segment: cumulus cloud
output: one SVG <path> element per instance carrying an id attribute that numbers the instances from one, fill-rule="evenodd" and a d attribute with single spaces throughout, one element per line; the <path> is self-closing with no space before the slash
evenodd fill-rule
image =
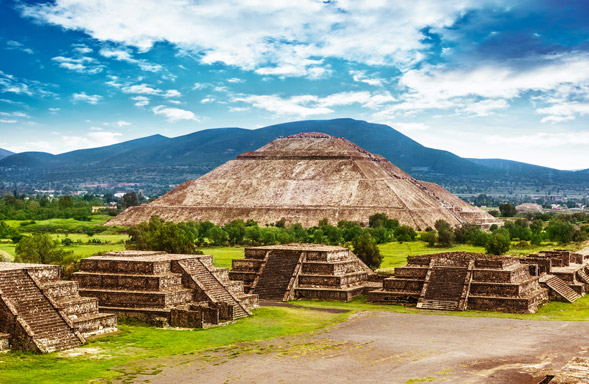
<path id="1" fill-rule="evenodd" d="M 538 113 L 549 115 L 542 122 L 553 122 L 573 119 L 578 115 L 587 114 L 585 105 L 589 100 L 589 54 L 582 52 L 545 55 L 512 60 L 507 62 L 492 62 L 463 67 L 448 68 L 442 65 L 437 66 L 427 65 L 404 72 L 399 80 L 399 86 L 404 90 L 400 102 L 389 106 L 378 113 L 380 118 L 414 114 L 425 110 L 438 109 L 454 109 L 457 113 L 469 116 L 487 116 L 496 111 L 508 108 L 511 100 L 527 95 L 538 95 L 533 97 Z M 580 99 L 586 101 L 581 104 Z"/>
<path id="2" fill-rule="evenodd" d="M 273 113 L 278 116 L 283 115 L 289 115 L 301 117 L 305 117 L 315 115 L 329 114 L 334 112 L 333 107 L 359 104 L 364 107 L 373 109 L 378 108 L 382 105 L 395 100 L 388 92 L 377 94 L 373 94 L 369 92 L 343 92 L 332 94 L 324 97 L 320 97 L 313 95 L 301 95 L 289 97 L 282 97 L 278 95 L 244 95 L 233 97 L 230 101 L 237 102 L 241 102 L 249 104 L 256 108 L 263 109 Z"/>
<path id="3" fill-rule="evenodd" d="M 429 47 L 422 30 L 427 27 L 440 29 L 451 25 L 468 10 L 485 7 L 490 3 L 495 4 L 500 0 L 450 0 L 442 2 L 433 0 L 360 2 L 345 0 L 330 2 L 311 0 L 287 2 L 202 1 L 172 0 L 168 1 L 144 0 L 139 8 L 134 0 L 104 0 L 96 3 L 83 0 L 58 0 L 53 3 L 21 6 L 23 15 L 43 22 L 61 26 L 67 29 L 83 31 L 96 39 L 134 47 L 145 52 L 157 42 L 165 41 L 176 45 L 181 51 L 198 58 L 201 62 L 210 64 L 218 62 L 267 75 L 320 77 L 328 73 L 320 58 L 334 58 L 374 65 L 388 65 L 394 63 L 405 67 L 423 59 L 423 50 Z"/>
<path id="4" fill-rule="evenodd" d="M 167 118 L 168 121 L 173 122 L 181 120 L 185 120 L 200 121 L 200 120 L 193 112 L 173 107 L 168 107 L 163 105 L 159 105 L 152 108 L 153 113 L 157 115 L 161 115 Z"/>
<path id="5" fill-rule="evenodd" d="M 90 104 L 97 104 L 102 98 L 102 96 L 98 95 L 89 95 L 84 92 L 80 92 L 82 93 L 74 93 L 72 97 L 73 101 L 76 102 L 86 102 Z"/>

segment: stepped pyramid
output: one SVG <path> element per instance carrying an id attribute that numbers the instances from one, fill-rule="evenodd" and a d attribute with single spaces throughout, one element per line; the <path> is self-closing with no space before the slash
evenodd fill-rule
<path id="1" fill-rule="evenodd" d="M 253 152 L 247 152 L 224 164 L 196 180 L 187 181 L 150 204 L 129 208 L 108 222 L 109 225 L 133 225 L 149 220 L 151 216 L 158 216 L 167 221 L 199 221 L 208 220 L 221 225 L 236 219 L 253 219 L 262 225 L 276 222 L 283 219 L 289 224 L 298 222 L 305 226 L 317 225 L 319 219 L 328 218 L 333 224 L 342 219 L 367 223 L 370 215 L 382 212 L 406 225 L 418 228 L 433 227 L 436 220 L 443 219 L 454 226 L 467 222 L 487 227 L 500 221 L 483 211 L 468 204 L 436 184 L 416 180 L 381 156 L 370 153 L 347 140 L 319 133 L 303 133 L 279 138 Z"/>
<path id="2" fill-rule="evenodd" d="M 231 280 L 243 282 L 246 291 L 258 295 L 260 299 L 285 301 L 292 299 L 315 299 L 348 301 L 354 297 L 365 293 L 382 285 L 376 274 L 359 259 L 348 248 L 310 244 L 289 244 L 281 245 L 245 248 L 245 259 L 233 259 L 232 264 L 232 270 L 228 273 Z"/>
<path id="3" fill-rule="evenodd" d="M 548 290 L 541 287 L 540 277 L 531 275 L 529 270 L 537 268 L 522 263 L 516 258 L 463 252 L 450 252 L 439 254 L 409 257 L 407 265 L 395 268 L 394 277 L 385 279 L 382 289 L 368 292 L 368 301 L 375 303 L 416 303 L 418 308 L 448 310 L 484 310 L 523 313 L 535 312 L 543 304 L 548 301 Z"/>
<path id="4" fill-rule="evenodd" d="M 73 278 L 80 284 L 80 295 L 96 298 L 102 311 L 124 316 L 135 317 L 155 325 L 194 328 L 204 328 L 233 321 L 251 314 L 251 309 L 257 306 L 257 296 L 244 294 L 243 283 L 230 281 L 227 269 L 213 267 L 211 255 L 183 255 L 146 251 L 120 251 L 87 258 L 82 260 L 79 272 L 73 273 Z"/>
<path id="5" fill-rule="evenodd" d="M 0 263 L 0 349 L 11 346 L 16 349 L 45 353 L 73 348 L 86 343 L 86 337 L 98 334 L 116 331 L 117 319 L 115 315 L 99 313 L 97 300 L 92 298 L 84 298 L 79 295 L 77 282 L 59 280 L 60 270 L 58 266 L 48 265 L 7 263 Z"/>

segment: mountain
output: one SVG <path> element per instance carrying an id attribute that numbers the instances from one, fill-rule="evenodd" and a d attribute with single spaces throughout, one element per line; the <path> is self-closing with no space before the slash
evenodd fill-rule
<path id="1" fill-rule="evenodd" d="M 14 154 L 13 152 L 0 148 L 0 160 L 4 158 Z"/>
<path id="2" fill-rule="evenodd" d="M 578 171 L 565 171 L 547 167 L 539 166 L 521 162 L 501 159 L 481 159 L 467 158 L 473 163 L 497 170 L 501 171 L 507 176 L 517 178 L 527 177 L 531 179 L 542 179 L 555 182 L 578 179 L 586 179 L 589 174 L 589 169 Z"/>
<path id="3" fill-rule="evenodd" d="M 438 183 L 455 192 L 472 193 L 479 191 L 488 193 L 491 188 L 501 189 L 505 185 L 524 185 L 537 191 L 548 183 L 570 184 L 573 190 L 579 189 L 579 183 L 589 185 L 589 170 L 576 172 L 558 170 L 499 159 L 465 159 L 446 151 L 426 147 L 388 126 L 350 119 L 310 120 L 285 123 L 252 130 L 237 128 L 220 128 L 204 130 L 173 138 L 156 135 L 98 148 L 79 150 L 57 155 L 39 152 L 26 152 L 12 155 L 0 160 L 0 180 L 6 180 L 8 185 L 19 183 L 24 186 L 38 188 L 49 184 L 56 188 L 77 188 L 78 184 L 85 182 L 118 183 L 139 183 L 144 190 L 162 192 L 186 180 L 196 178 L 242 153 L 255 150 L 279 137 L 304 132 L 322 132 L 333 136 L 346 138 L 372 153 L 380 154 L 406 172 L 419 179 Z"/>

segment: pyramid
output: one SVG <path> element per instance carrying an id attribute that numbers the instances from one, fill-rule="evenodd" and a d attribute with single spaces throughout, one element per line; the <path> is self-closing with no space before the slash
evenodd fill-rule
<path id="1" fill-rule="evenodd" d="M 344 138 L 335 137 L 320 133 L 303 133 L 279 138 L 254 151 L 244 153 L 197 179 L 186 182 L 149 204 L 129 208 L 108 222 L 109 225 L 135 225 L 155 215 L 172 222 L 208 220 L 220 225 L 227 223 L 235 219 L 254 220 L 263 226 L 284 219 L 287 224 L 300 223 L 305 227 L 316 225 L 323 217 L 336 224 L 340 219 L 367 223 L 370 215 L 383 212 L 403 224 L 422 229 L 433 226 L 437 220 L 442 219 L 455 226 L 464 223 L 473 223 L 486 227 L 500 221 L 485 212 L 468 204 L 436 184 L 416 180 L 381 156 L 370 153 Z"/>

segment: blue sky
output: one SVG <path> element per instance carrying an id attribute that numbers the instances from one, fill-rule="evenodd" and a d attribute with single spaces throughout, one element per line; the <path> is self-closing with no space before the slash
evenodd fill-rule
<path id="1" fill-rule="evenodd" d="M 176 136 L 207 128 L 228 127 L 254 128 L 293 120 L 350 117 L 389 125 L 427 146 L 448 150 L 465 157 L 505 158 L 565 169 L 589 169 L 589 4 L 583 1 L 420 0 L 406 1 L 300 1 L 86 0 L 26 1 L 0 0 L 0 147 L 17 152 L 32 150 L 59 153 L 76 149 L 105 145 L 153 134 Z"/>

